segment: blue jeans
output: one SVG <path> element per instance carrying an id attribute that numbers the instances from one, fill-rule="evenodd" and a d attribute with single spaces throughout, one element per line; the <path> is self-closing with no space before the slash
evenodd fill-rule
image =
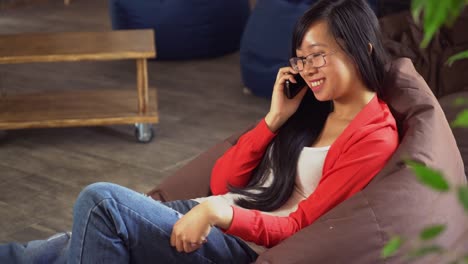
<path id="1" fill-rule="evenodd" d="M 37 240 L 26 243 L 28 244 L 12 243 L 4 245 L 0 245 L 0 263 L 17 264 L 61 264 L 66 263 L 66 258 L 68 254 L 68 249 L 71 233 L 61 233 L 44 240 Z"/>
<path id="2" fill-rule="evenodd" d="M 251 263 L 257 258 L 257 254 L 246 244 L 236 237 L 225 234 L 218 228 L 213 228 L 207 238 L 208 242 L 199 249 L 190 253 L 180 253 L 170 245 L 170 237 L 173 225 L 184 214 L 198 204 L 192 200 L 163 203 L 118 185 L 107 183 L 96 183 L 87 187 L 80 193 L 74 208 L 74 220 L 71 238 L 68 243 L 54 252 L 60 264 L 65 256 L 69 263 Z M 12 252 L 16 252 L 16 258 L 22 252 L 17 243 L 0 246 L 0 263 L 10 263 L 7 258 L 2 259 L 2 253 L 12 257 Z M 44 257 L 44 254 L 30 253 L 38 250 L 29 250 L 28 256 L 33 254 L 35 258 Z"/>

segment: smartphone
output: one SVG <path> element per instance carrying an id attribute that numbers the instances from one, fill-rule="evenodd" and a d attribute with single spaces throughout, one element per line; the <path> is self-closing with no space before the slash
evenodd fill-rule
<path id="1" fill-rule="evenodd" d="M 307 86 L 306 82 L 304 80 L 300 75 L 301 74 L 295 74 L 297 75 L 293 75 L 293 76 L 297 83 L 293 83 L 288 80 L 286 80 L 284 90 L 284 92 L 287 98 L 291 99 L 295 97 L 305 86 Z"/>

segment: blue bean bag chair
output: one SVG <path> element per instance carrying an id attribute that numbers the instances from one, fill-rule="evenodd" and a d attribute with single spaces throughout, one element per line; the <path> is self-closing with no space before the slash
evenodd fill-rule
<path id="1" fill-rule="evenodd" d="M 109 3 L 111 20 L 113 29 L 145 29 L 149 28 L 155 30 L 155 38 L 157 58 L 161 60 L 203 58 L 219 56 L 239 50 L 242 33 L 250 12 L 249 0 L 231 0 L 227 1 L 211 0 L 169 0 L 165 1 L 147 0 L 110 0 Z"/>
<path id="2" fill-rule="evenodd" d="M 289 65 L 288 61 L 291 55 L 291 43 L 292 33 L 296 22 L 302 15 L 316 0 L 257 0 L 256 5 L 250 16 L 242 37 L 240 51 L 241 73 L 244 85 L 255 95 L 263 97 L 271 97 L 272 92 L 277 73 L 279 68 Z M 378 0 L 369 0 L 371 6 L 375 8 Z"/>

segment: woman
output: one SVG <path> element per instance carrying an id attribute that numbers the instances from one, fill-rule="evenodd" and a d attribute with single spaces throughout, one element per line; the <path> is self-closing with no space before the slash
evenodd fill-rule
<path id="1" fill-rule="evenodd" d="M 395 122 L 387 106 L 381 99 L 384 73 L 385 55 L 380 38 L 377 19 L 364 0 L 318 1 L 297 23 L 293 36 L 291 66 L 279 69 L 273 91 L 270 110 L 262 121 L 245 135 L 216 162 L 212 172 L 211 185 L 213 196 L 184 201 L 161 203 L 122 187 L 107 183 L 92 184 L 83 190 L 75 203 L 73 230 L 70 243 L 64 254 L 70 263 L 251 263 L 266 248 L 274 246 L 313 222 L 341 202 L 363 189 L 382 168 L 396 149 L 398 138 Z M 294 83 L 302 77 L 308 85 L 291 100 L 284 96 L 284 84 L 288 80 Z"/>

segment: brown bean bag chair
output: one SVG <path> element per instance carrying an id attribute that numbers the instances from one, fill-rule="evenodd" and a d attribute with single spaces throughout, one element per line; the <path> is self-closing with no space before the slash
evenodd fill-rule
<path id="1" fill-rule="evenodd" d="M 453 195 L 442 195 L 421 185 L 406 165 L 402 162 L 402 158 L 411 158 L 443 171 L 451 184 L 466 184 L 466 178 L 461 155 L 446 118 L 438 102 L 424 80 L 417 72 L 409 59 L 397 59 L 389 65 L 386 83 L 387 100 L 399 126 L 401 144 L 388 163 L 366 188 L 328 212 L 312 224 L 259 256 L 256 263 L 361 263 L 402 263 L 401 255 L 394 256 L 385 261 L 381 259 L 380 252 L 392 234 L 400 234 L 410 237 L 417 237 L 421 229 L 427 225 L 437 223 L 448 224 L 448 229 L 435 241 L 440 245 L 453 250 L 453 243 L 466 227 L 468 222 L 461 208 Z M 235 143 L 241 132 L 216 145 L 167 178 L 158 186 L 148 193 L 153 198 L 165 201 L 205 196 L 210 194 L 209 187 L 210 172 L 217 158 Z M 426 263 L 433 255 L 422 259 L 420 263 Z M 461 245 L 466 251 L 467 247 L 466 243 Z"/>

